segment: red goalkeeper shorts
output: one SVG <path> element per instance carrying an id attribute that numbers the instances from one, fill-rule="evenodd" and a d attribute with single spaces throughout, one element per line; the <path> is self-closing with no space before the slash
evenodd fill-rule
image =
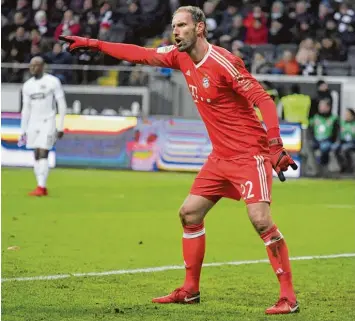
<path id="1" fill-rule="evenodd" d="M 271 202 L 272 170 L 272 166 L 269 158 L 260 155 L 245 159 L 225 160 L 216 158 L 210 156 L 199 172 L 192 186 L 190 193 L 194 195 L 199 195 L 216 202 L 221 198 L 225 197 L 237 200 L 243 199 L 248 204 L 260 202 Z"/>

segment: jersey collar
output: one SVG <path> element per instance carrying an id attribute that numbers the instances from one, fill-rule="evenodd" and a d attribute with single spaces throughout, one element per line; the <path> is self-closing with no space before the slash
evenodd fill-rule
<path id="1" fill-rule="evenodd" d="M 212 44 L 209 44 L 209 47 L 207 52 L 201 61 L 197 64 L 195 64 L 195 67 L 196 69 L 202 66 L 209 56 L 211 52 L 212 48 Z"/>

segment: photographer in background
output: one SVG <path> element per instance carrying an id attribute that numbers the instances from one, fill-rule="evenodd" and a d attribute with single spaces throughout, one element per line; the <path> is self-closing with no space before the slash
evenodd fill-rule
<path id="1" fill-rule="evenodd" d="M 340 172 L 345 173 L 352 173 L 354 170 L 354 164 L 352 158 L 352 152 L 355 152 L 355 109 L 347 108 L 344 119 L 340 121 L 340 140 L 332 146 L 332 150 L 334 150 L 338 163 L 340 167 Z"/>
<path id="2" fill-rule="evenodd" d="M 319 100 L 318 111 L 310 120 L 310 131 L 313 143 L 313 152 L 315 153 L 319 150 L 320 156 L 318 161 L 319 167 L 319 176 L 327 176 L 328 172 L 329 156 L 332 146 L 337 139 L 339 128 L 338 117 L 332 114 L 332 108 L 330 100 L 327 99 Z"/>

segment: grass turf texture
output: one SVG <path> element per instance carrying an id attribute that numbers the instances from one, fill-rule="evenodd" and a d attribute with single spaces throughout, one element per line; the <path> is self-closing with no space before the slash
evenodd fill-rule
<path id="1" fill-rule="evenodd" d="M 49 179 L 50 198 L 30 198 L 25 194 L 35 186 L 32 170 L 2 169 L 2 278 L 93 272 L 152 267 L 167 265 L 182 265 L 181 244 L 182 232 L 176 212 L 188 192 L 194 176 L 190 174 L 131 172 L 57 169 L 51 172 Z M 212 267 L 204 268 L 201 282 L 202 304 L 192 306 L 150 304 L 151 297 L 167 294 L 182 283 L 184 270 L 139 274 L 86 277 L 44 281 L 2 282 L 2 320 L 57 320 L 259 320 L 339 320 L 354 320 L 355 311 L 354 258 L 338 258 L 326 260 L 293 261 L 294 281 L 301 308 L 300 315 L 265 317 L 263 309 L 275 302 L 278 295 L 278 284 L 270 266 L 266 264 Z M 273 217 L 287 241 L 291 256 L 320 255 L 355 252 L 354 233 L 355 220 L 354 209 L 355 181 L 291 180 L 281 184 L 276 179 L 273 188 Z M 261 259 L 267 258 L 265 248 L 249 222 L 243 203 L 223 199 L 209 214 L 206 220 L 207 242 L 206 263 Z M 6 250 L 11 246 L 20 246 L 18 251 Z"/>

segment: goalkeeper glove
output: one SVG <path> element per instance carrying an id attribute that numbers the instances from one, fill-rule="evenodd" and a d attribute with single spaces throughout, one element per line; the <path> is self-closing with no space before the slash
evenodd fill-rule
<path id="1" fill-rule="evenodd" d="M 18 147 L 22 147 L 26 145 L 27 141 L 27 137 L 26 134 L 23 134 L 19 137 L 17 145 Z"/>
<path id="2" fill-rule="evenodd" d="M 91 39 L 82 37 L 74 36 L 62 36 L 62 35 L 58 38 L 63 41 L 64 41 L 69 44 L 69 45 L 68 49 L 71 53 L 81 49 L 86 50 L 99 51 L 100 49 L 100 41 L 96 39 Z"/>
<path id="3" fill-rule="evenodd" d="M 287 171 L 289 166 L 294 170 L 296 170 L 299 168 L 292 158 L 284 148 L 283 145 L 282 141 L 280 137 L 275 138 L 269 139 L 269 143 L 270 151 L 271 161 L 273 168 L 276 172 L 281 182 L 284 182 L 286 179 L 283 173 L 285 171 Z"/>

